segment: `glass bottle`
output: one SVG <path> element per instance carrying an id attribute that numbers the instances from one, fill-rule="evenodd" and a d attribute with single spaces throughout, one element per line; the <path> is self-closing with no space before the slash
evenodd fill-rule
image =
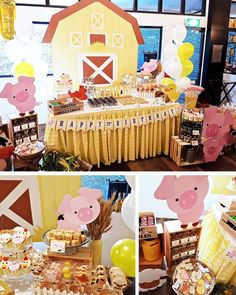
<path id="1" fill-rule="evenodd" d="M 9 40 L 13 39 L 13 38 L 15 34 L 14 26 L 15 16 L 15 9 L 16 11 L 15 1 L 13 0 L 0 0 L 0 31 L 3 37 Z"/>

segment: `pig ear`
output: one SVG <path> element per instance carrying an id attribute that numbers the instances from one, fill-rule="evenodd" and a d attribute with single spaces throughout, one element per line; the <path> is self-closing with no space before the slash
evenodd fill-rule
<path id="1" fill-rule="evenodd" d="M 18 81 L 27 85 L 31 85 L 35 80 L 36 79 L 32 77 L 20 76 L 19 78 L 18 76 Z"/>
<path id="2" fill-rule="evenodd" d="M 61 214 L 66 212 L 71 211 L 71 204 L 72 196 L 68 195 L 65 195 L 58 209 L 58 213 Z"/>
<path id="3" fill-rule="evenodd" d="M 98 189 L 91 189 L 86 187 L 82 187 L 81 189 L 80 187 L 79 194 L 83 196 L 87 199 L 91 201 L 98 200 L 102 195 L 102 191 Z"/>
<path id="4" fill-rule="evenodd" d="M 7 98 L 11 96 L 12 88 L 13 90 L 13 85 L 11 83 L 7 83 L 4 88 L 0 94 L 0 97 L 3 98 Z"/>
<path id="5" fill-rule="evenodd" d="M 212 106 L 210 107 L 205 110 L 205 115 L 206 117 L 210 117 L 217 113 L 218 108 L 214 106 Z"/>
<path id="6" fill-rule="evenodd" d="M 207 180 L 208 182 L 208 176 L 204 175 L 205 176 L 199 176 L 201 175 L 197 176 L 194 176 L 196 181 L 196 182 L 200 184 L 202 181 Z"/>
<path id="7" fill-rule="evenodd" d="M 160 185 L 156 190 L 154 194 L 154 196 L 156 199 L 165 200 L 173 196 L 174 196 L 174 185 L 177 178 L 176 176 L 164 176 L 164 177 Z"/>
<path id="8" fill-rule="evenodd" d="M 232 114 L 230 110 L 226 110 L 224 113 L 224 124 L 227 125 L 233 125 L 234 121 Z"/>

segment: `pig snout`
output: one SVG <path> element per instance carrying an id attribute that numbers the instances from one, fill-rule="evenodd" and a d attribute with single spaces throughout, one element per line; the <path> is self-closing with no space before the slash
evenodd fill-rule
<path id="1" fill-rule="evenodd" d="M 213 146 L 211 148 L 210 146 L 207 150 L 209 154 L 215 154 L 217 150 L 217 148 Z"/>
<path id="2" fill-rule="evenodd" d="M 212 124 L 208 127 L 207 128 L 206 133 L 207 137 L 215 137 L 219 134 L 220 130 L 219 126 L 216 124 Z"/>
<path id="3" fill-rule="evenodd" d="M 196 204 L 197 200 L 197 195 L 194 191 L 190 190 L 185 192 L 180 196 L 179 200 L 179 204 L 182 209 L 190 209 Z"/>
<path id="4" fill-rule="evenodd" d="M 78 216 L 80 220 L 86 222 L 92 219 L 93 216 L 93 212 L 91 208 L 83 207 L 85 208 L 81 208 L 78 212 Z"/>
<path id="5" fill-rule="evenodd" d="M 17 101 L 22 103 L 23 102 L 27 101 L 29 97 L 29 93 L 28 93 L 25 91 L 21 91 L 16 95 L 16 99 Z"/>

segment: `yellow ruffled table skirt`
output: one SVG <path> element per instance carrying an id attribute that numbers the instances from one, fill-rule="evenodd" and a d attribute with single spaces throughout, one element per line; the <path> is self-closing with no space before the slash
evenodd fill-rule
<path id="1" fill-rule="evenodd" d="M 209 212 L 204 218 L 202 226 L 202 232 L 200 241 L 199 246 L 199 260 L 205 263 L 214 273 L 216 277 L 216 281 L 224 284 L 231 283 L 236 285 L 236 260 L 232 260 L 227 257 L 226 254 L 229 249 L 235 249 L 235 245 L 232 245 L 230 241 L 225 237 L 223 230 L 220 225 L 213 212 Z"/>
<path id="2" fill-rule="evenodd" d="M 56 116 L 49 118 L 46 130 L 46 139 L 48 150 L 56 150 L 80 156 L 82 160 L 94 165 L 102 163 L 109 165 L 114 162 L 133 161 L 139 158 L 143 159 L 151 157 L 155 157 L 163 153 L 168 156 L 169 152 L 170 142 L 171 137 L 178 134 L 180 119 L 180 108 L 179 104 L 169 104 L 164 106 L 158 106 L 144 107 L 121 110 L 116 110 L 86 113 L 71 113 L 67 115 L 60 116 Z M 68 128 L 58 128 L 61 122 L 65 121 L 67 125 L 73 120 L 78 122 L 83 121 L 90 122 L 94 122 L 110 120 L 120 120 L 144 117 L 147 118 L 148 115 L 156 116 L 158 113 L 162 119 L 156 121 L 154 120 L 148 123 L 132 125 L 128 127 L 119 128 L 86 130 L 68 130 Z"/>

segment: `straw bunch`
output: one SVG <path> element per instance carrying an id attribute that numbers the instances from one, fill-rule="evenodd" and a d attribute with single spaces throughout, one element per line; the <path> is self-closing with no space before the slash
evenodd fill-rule
<path id="1" fill-rule="evenodd" d="M 114 201 L 116 194 L 116 192 L 114 192 L 111 199 L 104 201 L 102 198 L 100 201 L 100 211 L 99 215 L 96 220 L 95 220 L 91 223 L 87 225 L 88 230 L 91 236 L 92 240 L 100 240 L 103 234 L 107 232 L 112 228 L 111 223 L 112 217 L 111 217 L 114 207 Z"/>

